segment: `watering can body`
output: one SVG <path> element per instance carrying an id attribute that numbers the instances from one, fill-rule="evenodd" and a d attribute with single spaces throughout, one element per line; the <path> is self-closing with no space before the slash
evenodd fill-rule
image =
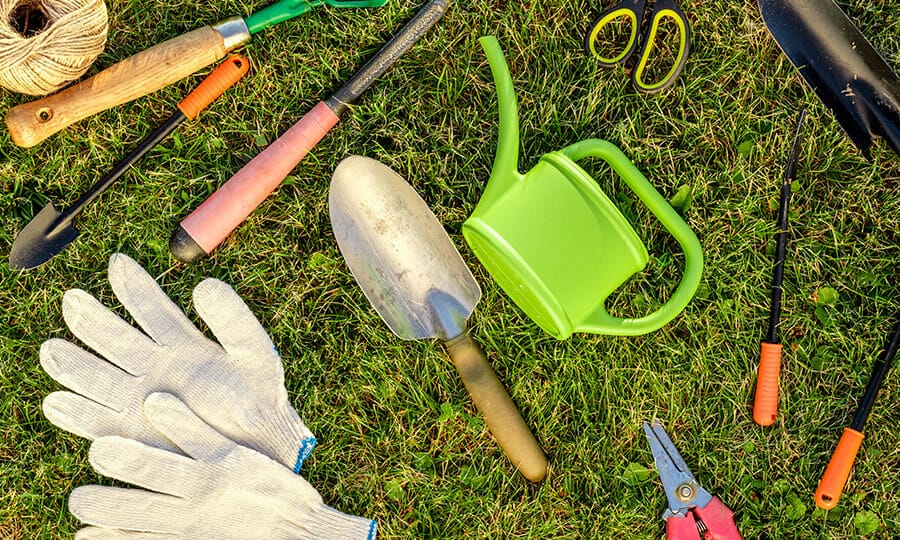
<path id="1" fill-rule="evenodd" d="M 501 49 L 494 37 L 480 39 L 489 57 L 500 99 L 500 141 L 490 180 L 478 205 L 463 227 L 463 235 L 477 257 L 510 298 L 543 329 L 558 339 L 565 339 L 576 331 L 618 335 L 639 335 L 655 330 L 670 321 L 686 306 L 698 286 L 702 270 L 702 253 L 696 236 L 642 174 L 614 144 L 596 139 L 587 140 L 544 155 L 536 166 L 524 175 L 517 171 L 518 121 L 512 83 Z M 590 157 L 601 158 L 628 185 L 677 239 L 685 251 L 685 268 L 681 284 L 666 303 L 655 312 L 640 318 L 626 319 L 610 316 L 605 307 L 606 298 L 632 276 L 644 268 L 649 259 L 647 250 L 627 220 L 594 180 L 576 161 Z"/>

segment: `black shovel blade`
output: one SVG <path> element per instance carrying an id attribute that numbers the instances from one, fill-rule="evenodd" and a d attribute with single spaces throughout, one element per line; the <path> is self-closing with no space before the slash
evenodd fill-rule
<path id="1" fill-rule="evenodd" d="M 873 135 L 884 136 L 896 154 L 900 155 L 900 79 L 847 16 L 832 0 L 758 0 L 760 11 L 767 27 L 781 48 L 824 104 L 828 107 L 859 150 L 869 159 Z"/>
<path id="2" fill-rule="evenodd" d="M 44 207 L 20 232 L 13 243 L 9 258 L 9 268 L 16 270 L 22 270 L 36 267 L 46 262 L 59 253 L 69 244 L 77 238 L 79 232 L 68 222 L 59 227 L 60 215 L 51 203 Z"/>

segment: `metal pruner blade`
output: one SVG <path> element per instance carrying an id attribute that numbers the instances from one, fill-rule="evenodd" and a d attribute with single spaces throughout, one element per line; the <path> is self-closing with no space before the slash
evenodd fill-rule
<path id="1" fill-rule="evenodd" d="M 694 507 L 705 507 L 713 496 L 699 485 L 675 446 L 662 426 L 658 421 L 654 420 L 652 424 L 644 423 L 643 428 L 652 452 L 656 466 L 668 500 L 669 507 L 663 515 L 664 521 L 673 516 L 686 516 L 689 510 Z"/>

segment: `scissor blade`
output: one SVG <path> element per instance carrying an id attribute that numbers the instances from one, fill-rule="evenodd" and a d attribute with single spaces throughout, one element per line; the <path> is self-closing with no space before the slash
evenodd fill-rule
<path id="1" fill-rule="evenodd" d="M 684 474 L 689 478 L 693 478 L 685 462 L 675 446 L 662 426 L 658 421 L 654 421 L 652 425 L 645 422 L 643 427 L 654 457 L 657 468 L 661 475 L 665 474 Z"/>
<path id="2" fill-rule="evenodd" d="M 669 512 L 676 515 L 693 506 L 704 507 L 708 502 L 709 494 L 698 485 L 682 457 L 661 425 L 658 421 L 654 421 L 652 425 L 645 422 L 643 426 L 662 483 L 669 503 Z"/>

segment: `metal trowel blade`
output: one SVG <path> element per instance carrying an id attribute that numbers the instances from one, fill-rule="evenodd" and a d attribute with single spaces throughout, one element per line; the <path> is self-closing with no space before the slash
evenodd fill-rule
<path id="1" fill-rule="evenodd" d="M 780 47 L 823 103 L 828 107 L 859 150 L 869 159 L 873 136 L 882 136 L 900 156 L 900 79 L 865 37 L 833 0 L 758 0 L 759 9 L 766 25 Z"/>
<path id="2" fill-rule="evenodd" d="M 61 215 L 51 203 L 44 207 L 19 233 L 13 243 L 9 258 L 9 268 L 16 270 L 22 270 L 36 267 L 46 262 L 59 253 L 70 243 L 78 237 L 79 233 L 69 222 L 62 226 L 58 226 L 58 222 Z"/>
<path id="3" fill-rule="evenodd" d="M 448 235 L 426 204 L 405 179 L 388 167 L 373 159 L 352 155 L 341 162 L 334 172 L 329 192 L 329 210 L 332 226 L 339 248 L 356 280 L 377 312 L 395 334 L 402 339 L 440 338 L 447 340 L 462 334 L 466 328 L 466 321 L 481 298 L 480 288 Z"/>

